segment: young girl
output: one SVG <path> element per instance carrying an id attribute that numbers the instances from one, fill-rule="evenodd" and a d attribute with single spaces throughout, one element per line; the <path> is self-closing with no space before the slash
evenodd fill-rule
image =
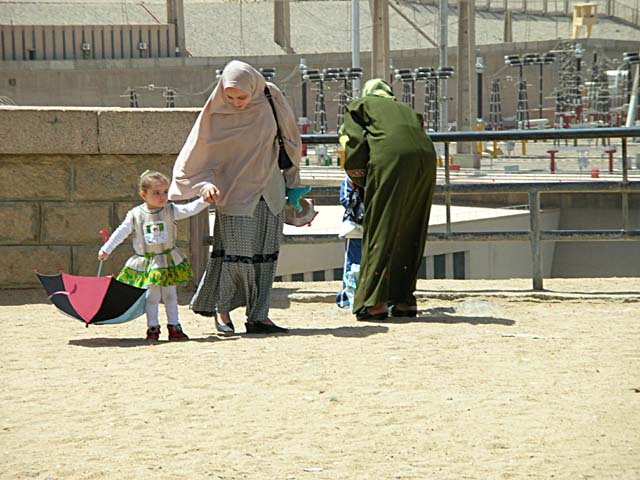
<path id="1" fill-rule="evenodd" d="M 141 176 L 139 182 L 139 194 L 145 203 L 130 210 L 121 224 L 99 251 L 98 258 L 103 261 L 133 232 L 133 246 L 135 253 L 129 259 L 116 279 L 128 284 L 147 289 L 146 313 L 148 326 L 146 338 L 150 340 L 158 340 L 160 335 L 158 312 L 160 300 L 164 302 L 167 318 L 168 340 L 185 340 L 189 337 L 183 332 L 178 317 L 177 291 L 176 286 L 190 280 L 193 275 L 189 262 L 176 246 L 176 230 L 175 221 L 195 215 L 207 207 L 207 202 L 201 197 L 191 203 L 179 205 L 168 202 L 169 179 L 161 172 L 147 170 Z"/>

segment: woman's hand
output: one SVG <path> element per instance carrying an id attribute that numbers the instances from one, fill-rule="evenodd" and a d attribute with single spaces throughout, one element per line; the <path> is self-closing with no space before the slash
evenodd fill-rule
<path id="1" fill-rule="evenodd" d="M 100 261 L 105 261 L 109 258 L 109 254 L 105 253 L 107 252 L 100 251 L 98 255 L 99 262 Z"/>
<path id="2" fill-rule="evenodd" d="M 220 199 L 221 195 L 219 189 L 215 185 L 211 184 L 203 188 L 201 195 L 206 202 L 210 204 Z"/>

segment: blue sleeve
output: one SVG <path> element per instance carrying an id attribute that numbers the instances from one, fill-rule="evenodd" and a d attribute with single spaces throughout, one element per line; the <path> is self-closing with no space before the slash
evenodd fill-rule
<path id="1" fill-rule="evenodd" d="M 349 178 L 345 176 L 345 178 L 341 184 L 340 189 L 340 202 L 342 206 L 346 209 L 349 203 L 349 199 L 352 192 L 353 191 L 353 187 Z"/>

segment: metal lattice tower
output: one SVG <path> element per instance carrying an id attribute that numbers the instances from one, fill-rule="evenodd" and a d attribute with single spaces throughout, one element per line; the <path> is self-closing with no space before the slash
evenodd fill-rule
<path id="1" fill-rule="evenodd" d="M 430 67 L 419 67 L 414 70 L 412 77 L 413 78 L 414 90 L 414 105 L 416 95 L 417 85 L 420 81 L 425 82 L 423 105 L 423 128 L 428 128 L 429 124 L 427 103 L 429 98 L 429 83 L 431 83 L 430 78 L 434 70 Z"/>
<path id="2" fill-rule="evenodd" d="M 612 125 L 611 112 L 611 96 L 608 88 L 600 88 L 597 93 L 596 100 L 595 110 L 596 112 L 595 117 L 596 121 L 601 122 L 603 125 L 610 126 Z"/>
<path id="3" fill-rule="evenodd" d="M 455 71 L 453 67 L 439 67 L 434 73 L 434 80 L 438 85 L 438 82 L 442 81 L 444 86 L 448 81 L 453 76 Z M 438 117 L 439 118 L 440 111 L 442 110 L 442 102 L 448 102 L 449 100 L 446 96 L 444 97 L 439 96 L 437 87 L 436 89 L 436 94 Z M 448 129 L 448 119 L 444 118 L 445 124 L 439 125 L 439 129 L 447 131 Z"/>
<path id="4" fill-rule="evenodd" d="M 425 120 L 425 128 L 428 130 L 438 131 L 439 116 L 438 99 L 438 81 L 434 78 L 429 78 L 425 83 L 424 105 L 423 116 Z"/>
<path id="5" fill-rule="evenodd" d="M 263 76 L 267 81 L 271 81 L 275 78 L 276 74 L 276 68 L 274 67 L 262 67 L 264 68 L 260 68 L 260 71 Z"/>
<path id="6" fill-rule="evenodd" d="M 165 99 L 167 108 L 175 108 L 175 103 L 176 91 L 172 89 L 168 89 L 163 92 L 163 96 Z"/>
<path id="7" fill-rule="evenodd" d="M 558 90 L 556 98 L 556 110 L 562 112 L 567 113 L 571 110 L 574 103 L 573 99 L 575 98 L 575 66 L 572 58 L 569 54 L 567 50 L 559 51 L 559 75 Z"/>
<path id="8" fill-rule="evenodd" d="M 505 58 L 505 64 L 519 69 L 519 79 L 517 83 L 517 92 L 518 98 L 516 112 L 516 129 L 526 129 L 530 128 L 527 89 L 527 83 L 524 77 L 524 66 L 531 64 L 526 57 L 522 57 L 518 55 L 507 55 Z"/>
<path id="9" fill-rule="evenodd" d="M 439 81 L 446 81 L 453 76 L 455 70 L 451 67 L 446 67 L 435 69 L 428 67 L 418 67 L 415 72 L 415 76 L 416 80 L 425 80 L 424 101 L 424 105 L 423 110 L 424 114 L 425 128 L 429 130 L 438 131 L 440 126 L 440 109 L 441 102 L 448 100 L 439 97 Z"/>
<path id="10" fill-rule="evenodd" d="M 344 79 L 344 70 L 341 68 L 325 68 L 323 71 L 325 84 L 327 82 L 338 82 Z M 340 125 L 342 125 L 342 118 L 344 118 L 344 111 L 346 107 L 346 98 L 341 91 L 338 95 L 338 119 L 336 128 L 340 128 Z M 327 86 L 327 90 L 331 90 L 331 86 Z M 340 110 L 342 110 L 342 117 L 341 119 Z M 345 102 L 343 107 L 342 103 Z M 344 83 L 343 85 L 343 91 L 344 89 Z"/>
<path id="11" fill-rule="evenodd" d="M 346 105 L 353 100 L 353 81 L 362 77 L 362 68 L 358 67 L 352 67 L 354 68 L 349 68 L 345 71 L 339 70 L 338 79 L 343 81 L 343 91 L 339 93 L 338 102 L 337 127 L 339 129 L 344 120 L 344 114 L 346 110 Z"/>
<path id="12" fill-rule="evenodd" d="M 345 111 L 346 111 L 346 106 L 349 102 L 353 92 L 347 89 L 347 83 L 345 80 L 345 85 L 342 92 L 339 93 L 338 100 L 337 125 L 337 129 L 343 124 Z"/>
<path id="13" fill-rule="evenodd" d="M 518 91 L 518 98 L 516 116 L 516 123 L 517 129 L 528 129 L 530 128 L 528 100 L 527 93 L 527 83 L 525 79 L 523 79 L 518 81 L 517 89 Z"/>
<path id="14" fill-rule="evenodd" d="M 132 108 L 139 108 L 138 96 L 136 91 L 132 89 L 132 90 L 129 91 L 129 107 Z"/>
<path id="15" fill-rule="evenodd" d="M 574 117 L 579 121 L 581 121 L 583 105 L 582 104 L 582 86 L 583 82 L 581 70 L 581 66 L 582 50 L 577 47 L 580 46 L 569 43 L 564 45 L 558 53 L 559 77 L 559 95 L 557 96 L 556 103 L 563 115 L 569 117 Z"/>
<path id="16" fill-rule="evenodd" d="M 395 69 L 395 79 L 402 81 L 402 94 L 401 101 L 413 109 L 415 108 L 415 76 L 413 70 L 406 68 L 401 69 Z"/>
<path id="17" fill-rule="evenodd" d="M 561 89 L 557 89 L 554 91 L 555 99 L 554 127 L 554 128 L 559 129 L 564 128 L 565 126 L 564 118 L 566 114 L 566 109 L 567 103 L 564 97 Z M 553 144 L 556 144 L 555 140 Z"/>
<path id="18" fill-rule="evenodd" d="M 607 85 L 607 78 L 606 71 L 608 68 L 606 59 L 601 55 L 594 54 L 593 62 L 591 68 L 591 81 L 600 85 Z"/>
<path id="19" fill-rule="evenodd" d="M 500 79 L 496 79 L 492 81 L 489 108 L 489 128 L 494 131 L 503 129 L 503 122 L 501 104 Z"/>
<path id="20" fill-rule="evenodd" d="M 608 79 L 606 71 L 613 68 L 609 61 L 602 55 L 594 54 L 591 69 L 591 81 L 588 88 L 587 103 L 589 115 L 596 121 L 602 125 L 611 126 L 613 122 L 612 121 L 611 111 L 612 103 L 611 93 L 609 89 Z"/>
<path id="21" fill-rule="evenodd" d="M 413 102 L 413 97 L 410 84 L 407 82 L 403 82 L 402 101 L 404 103 L 412 107 L 413 108 L 414 107 Z"/>
<path id="22" fill-rule="evenodd" d="M 322 133 L 326 133 L 327 129 L 327 123 L 326 108 L 324 90 L 324 73 L 316 69 L 309 69 L 305 75 L 305 79 L 312 82 L 315 93 L 314 112 L 314 131 Z"/>
<path id="23" fill-rule="evenodd" d="M 324 90 L 324 82 L 320 81 L 315 83 L 315 99 L 314 108 L 315 112 L 314 119 L 314 130 L 318 131 L 321 133 L 326 133 L 327 129 L 327 123 L 326 108 Z"/>
<path id="24" fill-rule="evenodd" d="M 631 70 L 635 69 L 635 78 L 630 86 L 629 91 L 630 95 L 626 115 L 625 126 L 628 127 L 632 126 L 636 122 L 638 109 L 637 106 L 638 84 L 640 73 L 640 52 L 631 51 L 633 52 L 623 52 L 623 62 L 628 66 L 629 74 L 628 78 L 632 79 Z"/>

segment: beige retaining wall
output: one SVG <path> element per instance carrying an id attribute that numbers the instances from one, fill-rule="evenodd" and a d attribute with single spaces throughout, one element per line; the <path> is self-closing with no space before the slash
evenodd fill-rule
<path id="1" fill-rule="evenodd" d="M 137 192 L 137 178 L 148 167 L 170 174 L 176 154 L 181 147 L 197 115 L 197 109 L 147 110 L 60 108 L 14 108 L 0 108 L 0 252 L 0 288 L 37 286 L 33 269 L 49 274 L 62 270 L 81 275 L 95 275 L 98 267 L 97 253 L 100 243 L 98 232 L 105 227 L 110 233 L 120 223 L 127 211 L 140 202 Z M 125 242 L 104 265 L 103 273 L 116 273 L 131 253 L 130 242 Z M 189 253 L 190 221 L 181 221 L 179 225 L 179 244 Z"/>
<path id="2" fill-rule="evenodd" d="M 95 275 L 98 267 L 96 255 L 100 244 L 98 233 L 103 227 L 112 232 L 124 217 L 127 210 L 140 202 L 136 187 L 139 174 L 148 168 L 158 169 L 170 175 L 174 161 L 198 113 L 199 109 L 132 109 L 108 108 L 0 107 L 0 263 L 0 288 L 27 287 L 38 286 L 33 270 L 51 274 L 60 270 L 81 275 Z M 600 276 L 637 276 L 640 242 L 562 242 L 556 249 L 551 275 L 556 276 L 587 276 L 596 272 Z M 560 228 L 620 228 L 620 209 L 618 195 L 609 195 L 597 202 L 591 197 L 564 200 L 557 205 L 561 209 Z M 207 248 L 204 243 L 190 248 L 191 232 L 204 239 L 208 218 L 204 212 L 190 220 L 179 222 L 179 244 L 188 255 L 196 273 L 203 271 Z M 103 274 L 116 273 L 131 252 L 130 243 L 125 242 L 105 265 Z M 630 195 L 630 228 L 637 229 L 640 224 L 640 197 Z"/>

